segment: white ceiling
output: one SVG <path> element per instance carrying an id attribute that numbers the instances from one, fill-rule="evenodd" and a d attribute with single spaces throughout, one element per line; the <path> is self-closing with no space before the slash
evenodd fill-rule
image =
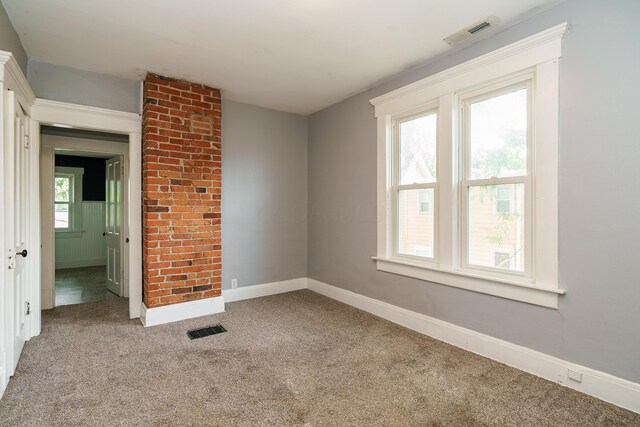
<path id="1" fill-rule="evenodd" d="M 224 98 L 270 108 L 304 114 L 312 113 L 363 90 L 380 80 L 452 49 L 441 39 L 479 20 L 494 14 L 505 24 L 538 7 L 558 2 L 551 0 L 216 0 L 1 0 L 29 56 L 38 60 L 80 69 L 136 79 L 148 71 L 208 84 L 222 89 Z"/>

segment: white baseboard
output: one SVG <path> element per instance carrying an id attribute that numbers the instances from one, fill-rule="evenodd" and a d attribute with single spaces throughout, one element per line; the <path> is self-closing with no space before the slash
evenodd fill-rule
<path id="1" fill-rule="evenodd" d="M 224 297 L 219 297 L 209 298 L 185 302 L 152 308 L 147 308 L 144 303 L 141 304 L 140 317 L 142 324 L 147 327 L 214 314 L 225 312 Z"/>
<path id="2" fill-rule="evenodd" d="M 421 314 L 311 279 L 307 279 L 307 288 L 315 292 L 357 308 L 418 332 L 543 378 L 560 384 L 632 411 L 640 413 L 640 384 L 629 381 L 612 375 L 570 362 L 521 346 Z M 582 382 L 574 381 L 567 376 L 570 370 L 582 375 Z"/>
<path id="3" fill-rule="evenodd" d="M 55 270 L 63 269 L 76 268 L 97 266 L 106 265 L 106 258 L 99 258 L 97 259 L 74 260 L 70 261 L 60 261 L 55 263 Z"/>
<path id="4" fill-rule="evenodd" d="M 225 299 L 225 302 L 230 302 L 237 301 L 271 295 L 305 289 L 307 286 L 307 278 L 300 278 L 283 281 L 243 287 L 232 289 L 223 289 L 222 294 Z"/>

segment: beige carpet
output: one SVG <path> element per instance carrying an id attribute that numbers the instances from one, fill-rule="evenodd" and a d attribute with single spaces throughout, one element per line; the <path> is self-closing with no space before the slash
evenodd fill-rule
<path id="1" fill-rule="evenodd" d="M 144 329 L 137 320 L 126 320 L 126 300 L 108 300 L 58 308 L 44 313 L 42 334 L 27 343 L 16 374 L 0 402 L 0 425 L 367 425 L 479 426 L 484 425 L 542 426 L 640 425 L 639 415 L 421 335 L 306 290 L 229 304 L 225 314 Z M 229 332 L 190 342 L 186 330 L 219 322 L 227 328 Z"/>

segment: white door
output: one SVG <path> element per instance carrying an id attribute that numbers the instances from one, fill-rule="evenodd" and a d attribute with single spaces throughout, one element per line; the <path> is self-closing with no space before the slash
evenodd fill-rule
<path id="1" fill-rule="evenodd" d="M 122 159 L 120 156 L 106 160 L 106 175 L 105 180 L 106 184 L 105 223 L 105 233 L 107 249 L 107 262 L 106 271 L 107 289 L 119 296 L 123 296 L 122 277 L 123 278 L 121 257 L 122 251 L 122 235 L 121 231 L 122 217 L 122 178 L 123 174 Z"/>
<path id="2" fill-rule="evenodd" d="M 9 375 L 13 375 L 27 337 L 26 321 L 30 311 L 28 300 L 28 274 L 26 239 L 28 211 L 28 196 L 27 192 L 29 175 L 28 164 L 28 119 L 24 114 L 12 91 L 6 91 L 4 110 L 7 118 L 4 148 L 5 174 L 4 178 L 5 212 L 5 235 L 9 246 L 9 265 L 7 270 L 6 283 L 9 289 L 9 306 L 8 310 L 9 326 L 9 348 L 8 361 Z"/>

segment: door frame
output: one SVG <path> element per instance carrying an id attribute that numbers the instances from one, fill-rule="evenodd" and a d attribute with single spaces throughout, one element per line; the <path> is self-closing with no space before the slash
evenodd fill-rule
<path id="1" fill-rule="evenodd" d="M 125 243 L 123 252 L 125 289 L 129 297 L 129 318 L 139 318 L 142 301 L 142 207 L 141 192 L 142 176 L 141 118 L 139 114 L 42 99 L 37 98 L 31 109 L 32 125 L 32 133 L 37 149 L 37 161 L 33 167 L 40 171 L 40 125 L 60 125 L 80 129 L 129 135 L 128 151 L 125 155 L 125 172 L 129 171 L 122 185 L 127 188 L 128 202 L 126 221 L 122 223 L 125 231 L 125 239 L 129 237 L 129 243 Z M 39 315 L 33 319 L 32 336 L 40 333 L 41 281 L 34 281 L 37 288 L 32 290 L 32 312 Z M 92 149 L 84 144 L 78 151 L 104 152 L 100 149 Z M 46 259 L 54 256 L 53 250 L 48 254 L 43 251 L 41 255 L 43 266 Z M 41 206 L 38 207 L 35 219 L 40 226 Z M 53 265 L 53 259 L 48 261 Z"/>
<path id="2" fill-rule="evenodd" d="M 126 271 L 125 244 L 124 239 L 128 230 L 127 228 L 129 212 L 128 207 L 129 200 L 127 183 L 129 174 L 129 149 L 128 144 L 108 141 L 53 135 L 45 135 L 46 141 L 40 133 L 41 158 L 40 156 L 41 225 L 42 247 L 41 252 L 42 261 L 40 299 L 41 309 L 47 309 L 55 307 L 55 229 L 53 225 L 53 212 L 55 203 L 53 199 L 53 178 L 55 174 L 55 155 L 60 151 L 83 152 L 88 153 L 105 154 L 113 157 L 120 156 L 122 160 L 124 174 L 122 182 L 123 198 L 122 208 L 123 228 L 120 241 L 121 252 L 120 261 L 123 268 L 122 278 L 123 282 L 123 297 L 128 298 L 130 293 Z"/>

